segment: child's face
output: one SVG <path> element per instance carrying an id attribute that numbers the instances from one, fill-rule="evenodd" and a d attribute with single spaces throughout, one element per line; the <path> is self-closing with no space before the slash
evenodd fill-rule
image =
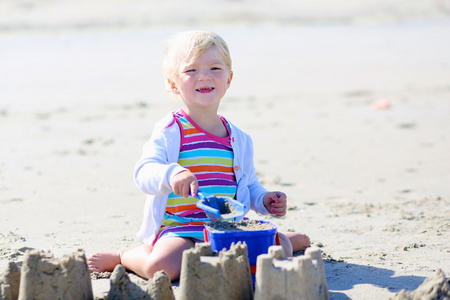
<path id="1" fill-rule="evenodd" d="M 188 110 L 199 109 L 212 108 L 217 110 L 221 99 L 230 85 L 232 77 L 232 73 L 226 65 L 219 59 L 220 55 L 217 46 L 213 45 L 190 65 L 187 59 L 181 62 L 175 81 L 170 81 L 171 88 L 175 94 L 179 95 L 185 106 Z"/>

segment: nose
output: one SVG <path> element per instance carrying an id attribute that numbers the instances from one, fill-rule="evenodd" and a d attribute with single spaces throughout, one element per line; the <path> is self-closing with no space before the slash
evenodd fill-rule
<path id="1" fill-rule="evenodd" d="M 198 79 L 202 81 L 209 80 L 211 79 L 211 75 L 209 71 L 210 70 L 202 70 L 199 72 L 199 76 Z"/>

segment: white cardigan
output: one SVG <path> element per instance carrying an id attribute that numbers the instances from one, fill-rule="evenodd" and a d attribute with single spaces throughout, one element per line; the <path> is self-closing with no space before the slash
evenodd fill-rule
<path id="1" fill-rule="evenodd" d="M 168 196 L 172 191 L 170 184 L 171 178 L 185 169 L 177 163 L 179 155 L 181 139 L 180 130 L 171 112 L 156 124 L 150 139 L 144 146 L 142 156 L 135 168 L 134 179 L 139 189 L 147 194 L 142 225 L 137 235 L 145 244 L 152 244 L 162 223 L 167 202 Z M 250 136 L 227 120 L 230 127 L 230 140 L 234 154 L 234 168 L 237 184 L 237 192 L 236 199 L 245 205 L 245 214 L 251 209 L 263 215 L 269 214 L 263 203 L 263 197 L 268 191 L 263 187 L 255 173 L 253 158 L 253 144 Z"/>

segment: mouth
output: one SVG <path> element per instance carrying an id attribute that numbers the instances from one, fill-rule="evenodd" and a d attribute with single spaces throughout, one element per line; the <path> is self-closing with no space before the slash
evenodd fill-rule
<path id="1" fill-rule="evenodd" d="M 216 88 L 212 87 L 201 87 L 195 90 L 198 92 L 203 93 L 209 93 L 211 92 Z"/>

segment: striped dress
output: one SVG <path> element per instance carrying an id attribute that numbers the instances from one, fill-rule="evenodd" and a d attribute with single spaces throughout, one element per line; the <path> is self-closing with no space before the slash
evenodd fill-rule
<path id="1" fill-rule="evenodd" d="M 196 176 L 199 186 L 202 191 L 220 196 L 235 198 L 237 187 L 236 180 L 233 169 L 233 151 L 229 139 L 229 129 L 225 119 L 221 118 L 228 131 L 228 136 L 223 138 L 215 136 L 203 130 L 199 127 L 185 114 L 183 110 L 180 110 L 173 114 L 181 130 L 181 145 L 178 163 L 182 166 L 188 169 Z M 198 199 L 193 197 L 185 198 L 172 193 L 168 196 L 168 200 L 163 222 L 154 242 L 161 238 L 174 236 L 183 237 L 190 237 L 197 241 L 203 241 L 203 232 L 204 224 L 211 220 L 207 217 L 204 211 L 196 206 Z"/>

